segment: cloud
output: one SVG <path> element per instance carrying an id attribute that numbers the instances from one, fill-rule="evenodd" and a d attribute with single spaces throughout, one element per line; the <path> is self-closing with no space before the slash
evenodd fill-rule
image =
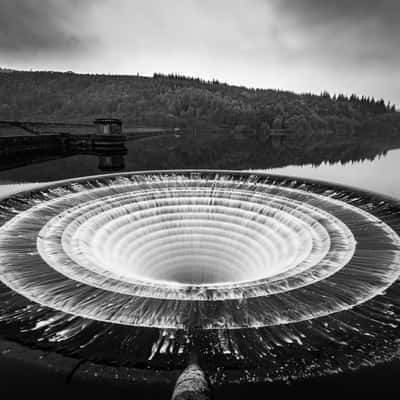
<path id="1" fill-rule="evenodd" d="M 274 0 L 276 10 L 282 21 L 283 45 L 285 45 L 285 38 L 292 36 L 294 42 L 298 44 L 299 53 L 303 52 L 309 56 L 313 56 L 321 60 L 325 58 L 326 62 L 356 62 L 360 68 L 377 65 L 392 69 L 400 59 L 400 54 L 397 50 L 400 33 L 400 24 L 398 24 L 398 15 L 400 15 L 400 2 L 396 0 L 354 0 L 350 1 L 344 0 L 329 1 L 311 0 Z M 290 39 L 285 47 L 290 47 Z"/>
<path id="2" fill-rule="evenodd" d="M 316 0 L 274 0 L 277 4 L 288 12 L 291 10 L 307 19 L 319 20 L 321 23 L 328 20 L 346 19 L 352 21 L 371 17 L 384 20 L 386 23 L 390 18 L 394 22 L 397 18 L 394 12 L 399 11 L 400 7 L 397 0 L 353 0 L 350 2 L 347 0 L 324 1 Z"/>
<path id="3" fill-rule="evenodd" d="M 0 4 L 0 53 L 15 55 L 20 53 L 24 54 L 54 52 L 73 52 L 92 45 L 92 38 L 81 33 L 86 31 L 80 25 L 86 8 L 92 4 L 92 0 L 2 0 Z"/>
<path id="4" fill-rule="evenodd" d="M 72 70 L 81 72 L 136 73 L 150 75 L 154 72 L 173 72 L 230 82 L 255 87 L 268 87 L 317 92 L 324 90 L 347 93 L 356 93 L 381 97 L 400 103 L 400 88 L 398 38 L 400 34 L 400 25 L 396 22 L 400 11 L 400 0 L 337 0 L 333 1 L 315 0 L 0 0 L 0 54 L 4 65 L 10 68 Z"/>

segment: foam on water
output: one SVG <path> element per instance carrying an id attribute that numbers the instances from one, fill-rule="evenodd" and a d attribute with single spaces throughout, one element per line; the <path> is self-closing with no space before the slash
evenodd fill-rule
<path id="1" fill-rule="evenodd" d="M 171 363 L 178 363 L 194 345 L 212 365 L 222 366 L 248 358 L 240 379 L 249 379 L 249 364 L 254 378 L 282 379 L 292 367 L 287 362 L 285 350 L 297 346 L 298 361 L 293 361 L 299 376 L 314 363 L 304 363 L 321 345 L 326 347 L 326 341 L 344 345 L 362 337 L 362 344 L 384 329 L 388 338 L 397 333 L 398 313 L 397 285 L 400 272 L 400 224 L 399 205 L 389 199 L 327 184 L 257 174 L 210 171 L 177 171 L 113 175 L 65 182 L 14 196 L 1 202 L 0 253 L 0 278 L 4 286 L 3 319 L 6 323 L 22 325 L 27 332 L 39 332 L 38 342 L 69 343 L 74 352 L 77 345 L 88 350 L 98 341 L 111 341 L 116 348 L 107 357 L 111 359 L 122 350 L 118 340 L 130 326 L 126 340 L 131 341 L 147 331 L 153 339 L 139 341 L 146 350 L 149 363 L 166 356 Z M 384 344 L 364 353 L 371 362 L 387 358 Z M 344 365 L 327 367 L 332 358 L 319 363 L 321 371 L 335 371 Z M 265 365 L 284 359 L 279 373 Z"/>

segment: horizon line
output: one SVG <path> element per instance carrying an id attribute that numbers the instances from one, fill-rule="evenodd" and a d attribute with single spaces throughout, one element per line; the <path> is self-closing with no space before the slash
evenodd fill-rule
<path id="1" fill-rule="evenodd" d="M 158 74 L 168 77 L 168 75 L 174 75 L 193 80 L 199 79 L 205 83 L 211 83 L 215 81 L 222 85 L 241 88 L 249 90 L 270 90 L 290 93 L 298 95 L 304 95 L 321 96 L 325 93 L 329 94 L 331 98 L 337 97 L 341 95 L 349 98 L 353 95 L 361 99 L 362 98 L 378 101 L 382 100 L 387 104 L 395 107 L 396 112 L 400 111 L 398 108 L 396 103 L 393 103 L 389 100 L 386 101 L 383 97 L 377 97 L 354 93 L 348 94 L 341 92 L 331 92 L 325 89 L 319 92 L 320 93 L 310 91 L 308 92 L 299 92 L 289 89 L 285 89 L 277 87 L 253 87 L 238 83 L 222 81 L 215 77 L 208 79 L 197 76 L 190 76 L 174 72 L 170 72 L 166 73 L 162 72 L 153 72 L 152 75 L 140 74 L 139 72 L 133 73 L 94 72 L 87 72 L 68 70 L 48 69 L 50 70 L 42 69 L 17 69 L 7 66 L 0 66 L 0 73 L 5 73 L 1 71 L 16 72 L 50 73 L 53 73 L 96 76 L 108 76 L 137 77 L 152 79 Z"/>

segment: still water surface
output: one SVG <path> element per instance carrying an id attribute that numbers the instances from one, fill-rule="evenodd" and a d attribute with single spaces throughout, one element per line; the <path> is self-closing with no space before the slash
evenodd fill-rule
<path id="1" fill-rule="evenodd" d="M 390 150 L 385 156 L 378 156 L 372 161 L 368 160 L 351 162 L 344 164 L 339 163 L 333 164 L 324 163 L 317 167 L 312 165 L 296 166 L 289 166 L 282 168 L 266 170 L 266 172 L 302 177 L 327 181 L 356 187 L 395 197 L 400 199 L 400 149 Z"/>
<path id="2" fill-rule="evenodd" d="M 271 157 L 266 157 L 265 163 L 260 163 L 256 166 L 244 163 L 237 164 L 237 169 L 249 169 L 262 172 L 288 175 L 321 180 L 352 186 L 385 194 L 400 199 L 400 148 L 380 149 L 372 153 L 356 152 L 353 161 L 347 157 L 342 157 L 344 161 L 332 161 L 332 152 L 325 156 L 311 161 L 318 163 L 324 160 L 321 164 L 317 165 L 306 162 L 302 165 L 289 165 L 279 168 L 271 168 L 269 161 Z M 18 168 L 0 171 L 0 196 L 34 186 L 33 182 L 42 182 L 96 174 L 106 173 L 98 169 L 99 161 L 96 156 L 80 155 L 75 156 L 23 166 Z M 394 362 L 369 369 L 363 369 L 354 373 L 316 379 L 294 389 L 298 391 L 310 392 L 320 385 L 324 387 L 328 384 L 346 384 L 353 383 L 361 388 L 367 383 L 379 383 L 388 387 L 396 383 L 400 367 L 399 360 Z M 258 390 L 268 390 L 271 394 L 271 387 L 261 384 L 256 386 L 248 384 L 237 387 L 220 388 L 221 393 L 216 393 L 217 397 L 233 399 L 240 398 Z M 15 383 L 16 388 L 25 369 L 16 364 L 14 371 L 9 361 L 2 363 L 0 357 L 0 371 L 6 378 L 10 385 Z M 125 171 L 140 169 L 134 156 L 127 154 Z M 167 164 L 167 168 L 192 168 L 193 165 L 172 164 Z M 47 371 L 41 376 L 34 376 L 38 381 L 48 381 Z M 203 168 L 223 168 L 226 164 L 218 165 L 203 164 Z M 169 398 L 165 391 L 160 392 L 157 398 Z M 30 369 L 26 368 L 25 375 L 32 374 Z M 158 168 L 165 168 L 164 164 L 160 163 Z M 29 382 L 29 378 L 23 378 L 24 383 Z M 335 149 L 333 153 L 335 156 L 340 152 Z M 308 154 L 305 148 L 300 154 Z M 76 388 L 81 391 L 82 387 L 77 384 Z M 63 388 L 63 383 L 53 383 L 58 385 Z M 149 169 L 146 164 L 142 169 Z M 231 164 L 225 166 L 231 169 Z M 88 388 L 93 391 L 92 386 Z"/>
<path id="3" fill-rule="evenodd" d="M 264 168 L 251 169 L 256 171 L 281 174 L 328 181 L 360 188 L 395 197 L 400 199 L 400 148 L 377 154 L 371 161 L 370 157 L 360 161 L 334 162 L 326 161 L 317 166 L 309 164 L 270 169 L 267 160 Z M 0 172 L 0 184 L 12 184 L 26 182 L 39 182 L 106 173 L 99 170 L 97 156 L 78 155 L 70 157 L 34 164 Z M 128 155 L 126 171 L 131 169 Z M 207 164 L 203 168 L 211 168 Z M 2 193 L 7 189 L 3 186 Z M 247 169 L 244 163 L 242 169 Z M 188 168 L 193 167 L 189 164 Z M 176 167 L 172 165 L 167 167 Z"/>

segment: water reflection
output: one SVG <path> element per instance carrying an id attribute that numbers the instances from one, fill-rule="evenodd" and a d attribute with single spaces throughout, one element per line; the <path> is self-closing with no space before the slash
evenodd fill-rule
<path id="1" fill-rule="evenodd" d="M 280 141 L 262 143 L 255 138 L 237 138 L 227 135 L 198 135 L 183 134 L 179 137 L 167 135 L 126 142 L 126 147 L 93 153 L 80 154 L 49 160 L 29 158 L 15 160 L 11 164 L 4 159 L 0 161 L 0 181 L 17 182 L 44 181 L 99 174 L 103 171 L 206 168 L 221 169 L 249 169 L 266 170 L 284 168 L 289 166 L 298 168 L 282 171 L 285 173 L 315 178 L 325 179 L 358 186 L 358 182 L 368 182 L 370 190 L 381 190 L 380 181 L 390 178 L 392 182 L 396 177 L 394 173 L 400 166 L 400 155 L 389 153 L 393 149 L 400 148 L 400 138 L 392 137 L 371 137 L 347 139 L 331 137 L 288 138 Z M 378 175 L 373 173 L 376 164 L 382 167 Z M 315 174 L 316 169 L 322 173 Z M 374 187 L 375 182 L 379 187 Z M 16 165 L 17 160 L 20 166 Z M 352 176 L 352 180 L 347 179 Z"/>
<path id="2" fill-rule="evenodd" d="M 102 171 L 120 171 L 125 169 L 125 157 L 128 152 L 126 148 L 124 148 L 117 151 L 100 153 L 97 155 L 98 159 L 98 169 Z"/>

